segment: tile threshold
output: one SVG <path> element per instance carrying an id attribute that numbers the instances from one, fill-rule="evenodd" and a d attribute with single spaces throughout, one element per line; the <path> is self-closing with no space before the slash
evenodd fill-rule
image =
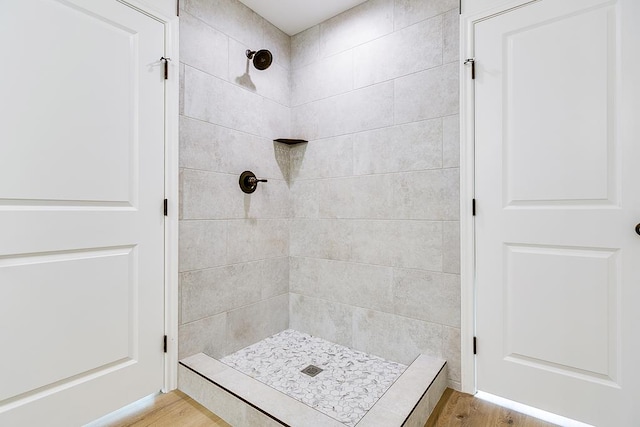
<path id="1" fill-rule="evenodd" d="M 343 423 L 273 388 L 202 353 L 182 359 L 179 363 L 179 389 L 233 425 L 242 426 L 270 425 L 345 427 Z M 446 388 L 446 361 L 420 354 L 355 426 L 357 427 L 422 427 Z M 232 405 L 226 404 L 221 400 L 236 399 Z M 221 396 L 217 402 L 213 395 Z"/>

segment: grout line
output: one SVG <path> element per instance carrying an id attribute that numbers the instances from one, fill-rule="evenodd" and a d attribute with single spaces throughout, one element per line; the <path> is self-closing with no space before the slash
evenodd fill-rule
<path id="1" fill-rule="evenodd" d="M 282 293 L 262 299 L 258 300 L 239 306 L 235 307 L 199 318 L 192 320 L 177 326 L 185 326 L 211 318 L 229 314 L 229 313 L 240 310 L 263 303 L 265 303 L 285 295 L 289 295 L 291 291 L 287 291 Z"/>
<path id="2" fill-rule="evenodd" d="M 192 167 L 180 166 L 180 169 L 184 171 L 189 171 L 200 172 L 210 174 L 230 176 L 237 178 L 239 174 L 236 172 L 231 172 L 217 171 Z M 287 183 L 287 179 L 283 178 L 266 175 L 261 175 L 261 178 L 267 178 L 272 181 L 276 181 L 280 183 Z"/>
<path id="3" fill-rule="evenodd" d="M 332 135 L 314 139 L 308 142 L 312 143 L 316 143 L 333 139 L 354 135 L 358 135 L 366 133 L 376 132 L 384 129 L 397 128 L 404 126 L 420 123 L 437 120 L 445 118 L 459 115 L 459 113 L 458 112 L 451 114 L 447 114 L 443 116 L 438 116 L 429 118 L 425 118 L 409 122 L 405 122 L 382 127 L 375 128 L 369 129 L 364 129 L 359 131 L 341 134 Z"/>
<path id="4" fill-rule="evenodd" d="M 297 178 L 294 182 L 318 181 L 322 181 L 342 179 L 354 179 L 366 177 L 394 176 L 408 174 L 412 174 L 424 172 L 445 171 L 449 171 L 459 169 L 459 165 L 454 167 L 442 167 L 427 169 L 419 169 L 402 171 L 371 173 L 355 175 L 331 176 L 326 177 L 306 178 Z"/>
<path id="5" fill-rule="evenodd" d="M 460 276 L 460 273 L 454 273 L 442 271 L 423 269 L 425 268 L 399 266 L 389 265 L 375 264 L 364 262 L 360 262 L 351 260 L 335 259 L 321 258 L 309 256 L 299 255 L 290 255 L 289 258 L 299 258 L 311 260 L 316 260 L 332 262 L 336 262 L 345 263 L 363 266 L 369 266 L 377 268 L 390 268 L 394 270 L 408 270 L 412 271 L 432 273 L 437 274 L 455 276 Z"/>
<path id="6" fill-rule="evenodd" d="M 438 326 L 444 327 L 461 330 L 461 326 L 453 326 L 446 324 L 429 320 L 426 320 L 397 313 L 393 312 L 383 311 L 366 307 L 359 306 L 331 300 L 324 298 L 303 294 L 298 292 L 294 292 L 290 291 L 289 294 L 293 294 L 298 295 L 306 299 L 313 299 L 352 308 L 371 311 L 382 314 L 396 316 L 402 318 Z M 441 341 L 441 350 L 443 350 L 443 346 Z M 442 355 L 436 357 L 443 357 Z"/>
<path id="7" fill-rule="evenodd" d="M 182 61 L 180 62 L 185 66 L 204 74 L 209 77 L 213 78 L 239 89 L 243 90 L 248 93 L 264 99 L 265 100 L 276 103 L 280 106 L 287 108 L 293 108 L 289 105 L 283 104 L 277 100 L 271 98 L 256 92 L 250 90 L 246 88 L 241 85 L 236 84 L 231 81 L 221 77 L 212 74 L 206 71 Z M 231 61 L 228 59 L 229 63 Z"/>
<path id="8" fill-rule="evenodd" d="M 347 218 L 325 217 L 316 217 L 312 218 L 308 217 L 295 217 L 290 219 L 293 221 L 333 221 L 356 222 L 396 222 L 400 223 L 405 222 L 436 223 L 449 222 L 459 222 L 459 219 L 426 219 L 404 218 L 357 218 Z"/>
<path id="9" fill-rule="evenodd" d="M 184 271 L 180 271 L 179 274 L 188 273 L 200 272 L 204 272 L 210 270 L 214 270 L 242 265 L 263 262 L 265 261 L 289 259 L 291 257 L 287 255 L 285 256 L 280 256 L 276 257 L 259 259 L 255 260 L 245 261 L 227 264 L 225 264 L 218 266 L 209 267 Z"/>

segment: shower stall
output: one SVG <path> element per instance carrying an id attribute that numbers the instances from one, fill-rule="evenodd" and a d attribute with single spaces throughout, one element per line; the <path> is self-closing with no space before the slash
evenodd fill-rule
<path id="1" fill-rule="evenodd" d="M 446 386 L 460 389 L 459 167 L 458 80 L 458 0 L 371 0 L 291 37 L 236 0 L 188 0 L 180 2 L 180 325 L 179 330 L 180 388 L 217 412 L 220 405 L 231 414 L 219 414 L 235 425 L 374 425 L 421 425 L 417 412 L 429 412 Z M 279 408 L 292 405 L 285 415 L 271 413 L 269 402 Z"/>

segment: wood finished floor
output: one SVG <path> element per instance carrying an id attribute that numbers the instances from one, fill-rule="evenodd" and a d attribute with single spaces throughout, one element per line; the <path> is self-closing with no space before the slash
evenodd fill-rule
<path id="1" fill-rule="evenodd" d="M 110 427 L 145 427 L 149 426 L 162 427 L 230 427 L 230 425 L 182 392 L 178 391 L 174 391 L 169 393 L 156 395 L 150 403 L 142 408 L 133 408 L 117 418 L 108 420 L 102 425 Z"/>
<path id="2" fill-rule="evenodd" d="M 476 398 L 471 395 L 458 392 L 451 389 L 447 389 L 424 427 L 481 427 L 506 426 L 529 427 L 546 427 L 555 425 Z"/>
<path id="3" fill-rule="evenodd" d="M 478 399 L 470 395 L 447 389 L 427 423 L 424 427 L 483 427 L 504 426 L 527 427 L 545 427 L 554 425 Z M 145 427 L 149 426 L 184 427 L 228 427 L 227 423 L 180 391 L 175 391 L 170 393 L 157 396 L 142 409 L 133 409 L 122 415 L 117 419 L 111 419 L 104 425 L 111 427 Z"/>

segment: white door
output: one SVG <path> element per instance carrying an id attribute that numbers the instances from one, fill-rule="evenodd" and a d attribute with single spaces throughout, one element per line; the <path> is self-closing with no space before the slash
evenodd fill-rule
<path id="1" fill-rule="evenodd" d="M 477 23 L 474 29 L 476 150 L 476 280 L 477 389 L 597 426 L 640 426 L 637 406 L 640 396 L 640 237 L 634 230 L 640 219 L 640 4 L 638 0 L 542 0 Z"/>
<path id="2" fill-rule="evenodd" d="M 0 7 L 0 426 L 73 426 L 82 424 L 162 388 L 163 377 L 163 301 L 164 83 L 160 59 L 164 52 L 164 25 L 115 0 L 3 0 Z"/>

